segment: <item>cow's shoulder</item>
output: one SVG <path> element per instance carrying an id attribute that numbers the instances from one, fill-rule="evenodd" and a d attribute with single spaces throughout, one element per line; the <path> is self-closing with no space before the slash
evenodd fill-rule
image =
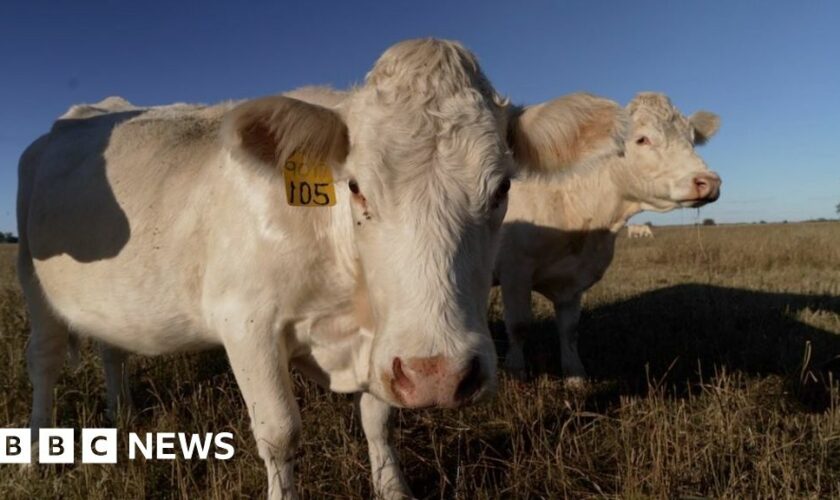
<path id="1" fill-rule="evenodd" d="M 58 148 L 68 147 L 81 151 L 103 148 L 107 144 L 109 148 L 129 147 L 133 149 L 141 148 L 164 149 L 168 148 L 189 149 L 193 147 L 205 148 L 209 143 L 220 144 L 219 131 L 224 114 L 235 105 L 231 102 L 209 106 L 205 105 L 177 103 L 163 106 L 145 107 L 135 106 L 123 98 L 109 97 L 97 103 L 74 105 L 55 122 L 50 132 L 51 146 Z"/>
<path id="2" fill-rule="evenodd" d="M 89 104 L 85 103 L 72 105 L 66 112 L 59 117 L 59 120 L 69 120 L 90 118 L 95 116 L 99 116 L 110 113 L 139 109 L 124 98 L 117 96 L 111 96 L 93 104 Z"/>
<path id="3" fill-rule="evenodd" d="M 138 137 L 173 146 L 188 147 L 192 144 L 213 142 L 221 145 L 219 133 L 224 115 L 233 105 L 228 103 L 211 106 L 178 103 L 170 105 L 147 108 L 133 116 L 129 116 L 115 127 L 114 135 L 117 140 L 122 135 L 127 141 Z M 129 110 L 123 113 L 131 115 L 133 111 Z"/>
<path id="4" fill-rule="evenodd" d="M 283 95 L 306 102 L 330 108 L 334 108 L 346 100 L 352 93 L 341 90 L 337 90 L 327 86 L 306 86 L 290 91 Z"/>

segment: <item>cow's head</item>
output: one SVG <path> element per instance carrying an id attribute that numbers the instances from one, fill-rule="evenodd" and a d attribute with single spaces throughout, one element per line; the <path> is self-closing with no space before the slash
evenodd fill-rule
<path id="1" fill-rule="evenodd" d="M 375 333 L 370 358 L 369 391 L 396 406 L 459 406 L 491 392 L 495 385 L 496 356 L 487 326 L 486 311 L 498 233 L 507 207 L 507 193 L 516 168 L 544 169 L 576 162 L 582 158 L 617 152 L 623 143 L 624 111 L 613 102 L 586 96 L 565 98 L 528 109 L 514 108 L 498 95 L 481 71 L 474 55 L 455 42 L 425 39 L 402 42 L 385 51 L 368 75 L 364 84 L 324 107 L 287 97 L 273 97 L 242 104 L 228 119 L 229 143 L 274 169 L 295 151 L 328 162 L 334 169 L 340 194 L 338 210 L 345 210 L 354 240 L 364 298 L 369 306 L 370 330 Z"/>
<path id="2" fill-rule="evenodd" d="M 703 145 L 719 128 L 719 119 L 717 115 L 702 110 L 689 117 L 684 117 L 665 95 L 656 93 L 639 93 L 627 106 L 632 122 L 632 129 L 626 141 L 625 152 L 628 161 L 633 167 L 629 174 L 633 176 L 625 184 L 644 210 L 665 211 L 680 207 L 697 207 L 718 200 L 721 181 L 719 175 L 710 170 L 694 149 L 695 145 Z"/>

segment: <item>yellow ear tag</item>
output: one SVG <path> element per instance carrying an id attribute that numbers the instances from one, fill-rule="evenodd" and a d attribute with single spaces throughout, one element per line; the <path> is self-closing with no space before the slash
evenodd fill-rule
<path id="1" fill-rule="evenodd" d="M 292 206 L 316 207 L 333 206 L 336 202 L 336 198 L 331 168 L 324 163 L 313 163 L 307 159 L 299 152 L 295 152 L 288 159 L 283 167 L 286 195 L 288 204 Z"/>

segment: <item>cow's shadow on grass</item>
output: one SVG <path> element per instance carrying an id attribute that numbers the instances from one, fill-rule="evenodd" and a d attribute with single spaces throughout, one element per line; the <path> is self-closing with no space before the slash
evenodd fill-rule
<path id="1" fill-rule="evenodd" d="M 579 351 L 589 374 L 594 380 L 614 380 L 619 394 L 637 394 L 645 392 L 652 383 L 665 384 L 678 395 L 722 369 L 753 375 L 781 375 L 797 381 L 801 377 L 807 342 L 811 344 L 811 356 L 807 366 L 811 371 L 810 381 L 824 384 L 831 375 L 835 381 L 840 377 L 840 335 L 811 324 L 834 320 L 827 315 L 840 314 L 840 296 L 761 292 L 698 284 L 685 284 L 655 290 L 618 302 L 583 311 L 579 328 Z M 559 345 L 553 317 L 534 323 L 524 349 L 534 375 L 561 376 Z M 496 322 L 490 325 L 495 337 L 503 345 L 503 324 Z M 825 398 L 816 394 L 818 401 L 804 401 L 821 406 Z M 499 352 L 503 353 L 507 346 L 499 345 Z"/>

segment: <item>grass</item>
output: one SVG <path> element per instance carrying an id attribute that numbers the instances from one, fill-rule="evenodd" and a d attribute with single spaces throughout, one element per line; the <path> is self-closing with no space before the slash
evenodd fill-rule
<path id="1" fill-rule="evenodd" d="M 522 383 L 501 375 L 500 391 L 493 402 L 461 410 L 400 411 L 396 417 L 395 441 L 414 493 L 423 498 L 696 498 L 819 498 L 840 497 L 840 388 L 840 223 L 657 228 L 655 240 L 619 240 L 613 268 L 587 295 L 580 328 L 580 351 L 595 381 L 584 390 L 567 391 L 559 379 L 559 359 L 549 304 L 535 295 L 536 324 L 526 352 L 535 367 L 532 380 Z M 237 452 L 233 460 L 121 461 L 118 466 L 94 465 L 41 466 L 25 472 L 11 465 L 0 466 L 0 498 L 247 498 L 265 495 L 265 475 L 250 432 L 246 411 L 222 351 L 211 352 L 159 358 L 133 358 L 130 366 L 136 412 L 120 424 L 125 431 L 234 432 Z M 332 394 L 295 377 L 305 433 L 298 463 L 298 487 L 305 498 L 370 498 L 369 469 L 361 428 L 348 396 Z M 26 427 L 30 402 L 23 352 L 27 336 L 27 317 L 14 277 L 14 246 L 0 244 L 0 426 Z M 57 390 L 56 418 L 62 427 L 105 427 L 102 367 L 90 347 L 85 348 L 78 371 L 66 371 Z M 495 290 L 489 320 L 496 337 L 501 333 L 499 297 Z"/>

